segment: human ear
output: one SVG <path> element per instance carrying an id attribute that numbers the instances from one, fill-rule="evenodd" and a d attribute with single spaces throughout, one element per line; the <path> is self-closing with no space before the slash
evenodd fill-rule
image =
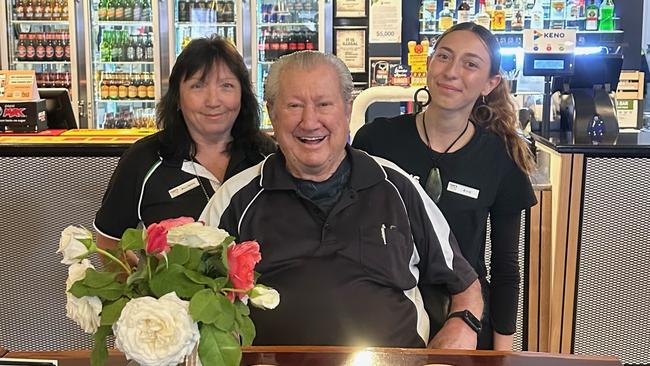
<path id="1" fill-rule="evenodd" d="M 481 94 L 484 96 L 486 96 L 492 92 L 502 81 L 502 75 L 498 74 L 489 79 L 486 85 L 482 91 Z"/>

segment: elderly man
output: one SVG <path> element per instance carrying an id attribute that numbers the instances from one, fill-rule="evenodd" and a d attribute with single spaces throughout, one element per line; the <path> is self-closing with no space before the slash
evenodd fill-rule
<path id="1" fill-rule="evenodd" d="M 451 294 L 451 316 L 429 345 L 440 348 L 475 348 L 479 325 L 473 314 L 482 314 L 482 301 L 477 276 L 462 256 L 443 216 L 416 182 L 394 164 L 351 148 L 347 143 L 351 110 L 352 78 L 346 66 L 334 56 L 312 51 L 304 51 L 285 56 L 273 64 L 266 81 L 264 96 L 281 152 L 269 156 L 265 161 L 229 179 L 215 194 L 202 214 L 202 220 L 227 230 L 241 240 L 257 240 L 261 245 L 262 260 L 256 269 L 261 275 L 260 281 L 278 290 L 281 295 L 281 304 L 273 311 L 254 311 L 250 314 L 257 328 L 256 345 L 353 345 L 399 347 L 425 347 L 429 339 L 429 321 L 418 286 L 444 284 Z"/>

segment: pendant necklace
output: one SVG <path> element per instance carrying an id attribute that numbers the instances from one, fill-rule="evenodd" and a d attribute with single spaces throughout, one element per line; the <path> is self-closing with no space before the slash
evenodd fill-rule
<path id="1" fill-rule="evenodd" d="M 469 125 L 469 118 L 464 128 L 458 137 L 441 153 L 433 159 L 433 165 L 427 177 L 425 185 L 425 190 L 430 197 L 437 203 L 439 200 L 442 193 L 442 181 L 438 164 L 443 155 L 444 155 L 457 143 L 467 130 Z M 422 114 L 422 126 L 427 147 L 432 150 L 429 140 L 425 122 L 426 109 Z"/>

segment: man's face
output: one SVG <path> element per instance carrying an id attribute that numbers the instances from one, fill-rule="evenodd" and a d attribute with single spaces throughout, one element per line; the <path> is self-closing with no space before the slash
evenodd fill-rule
<path id="1" fill-rule="evenodd" d="M 332 65 L 319 65 L 310 69 L 302 69 L 296 68 L 283 70 L 278 92 L 274 101 L 268 105 L 271 119 L 277 141 L 286 158 L 288 171 L 296 178 L 322 182 L 331 176 L 345 157 L 345 147 L 349 134 L 349 126 L 351 111 L 351 102 L 346 102 L 343 98 L 339 79 Z"/>

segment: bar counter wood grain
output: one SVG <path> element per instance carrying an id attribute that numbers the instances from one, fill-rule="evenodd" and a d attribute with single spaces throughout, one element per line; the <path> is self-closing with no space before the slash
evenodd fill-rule
<path id="1" fill-rule="evenodd" d="M 335 366 L 339 365 L 354 366 L 423 366 L 431 364 L 486 366 L 591 366 L 622 366 L 616 357 L 601 356 L 603 357 L 527 352 L 469 351 L 449 350 L 374 348 L 320 347 L 261 347 L 245 347 L 241 366 L 267 365 L 290 366 Z M 59 361 L 59 366 L 89 366 L 89 351 L 61 351 L 57 352 L 9 352 L 6 357 L 25 358 L 55 359 Z M 124 366 L 128 363 L 118 351 L 110 351 L 107 366 Z"/>

